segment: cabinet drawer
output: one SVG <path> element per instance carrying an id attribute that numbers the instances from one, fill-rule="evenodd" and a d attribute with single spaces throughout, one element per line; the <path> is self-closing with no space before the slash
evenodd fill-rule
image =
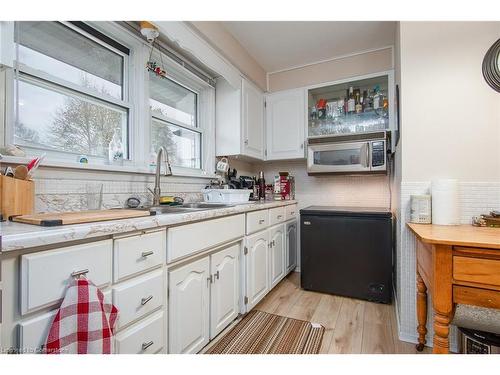
<path id="1" fill-rule="evenodd" d="M 153 354 L 159 352 L 165 347 L 164 340 L 164 315 L 163 311 L 160 311 L 141 321 L 127 329 L 117 334 L 115 338 L 115 352 L 118 354 Z"/>
<path id="2" fill-rule="evenodd" d="M 114 240 L 114 280 L 115 282 L 156 267 L 162 265 L 164 262 L 166 250 L 165 231 L 158 231 Z"/>
<path id="3" fill-rule="evenodd" d="M 111 283 L 111 275 L 112 239 L 85 244 L 72 246 L 59 249 L 24 255 L 21 258 L 21 314 L 25 314 L 60 302 L 63 297 L 72 273 L 77 271 L 88 270 L 86 277 L 99 287 L 105 286 Z"/>
<path id="4" fill-rule="evenodd" d="M 277 207 L 275 208 L 269 209 L 269 225 L 274 225 L 282 222 L 285 221 L 285 207 Z"/>
<path id="5" fill-rule="evenodd" d="M 138 277 L 115 286 L 112 291 L 113 303 L 119 310 L 118 328 L 122 327 L 140 318 L 158 308 L 164 304 L 164 274 L 162 269 Z"/>
<path id="6" fill-rule="evenodd" d="M 453 256 L 453 278 L 458 281 L 476 283 L 485 285 L 500 286 L 500 260 L 477 258 L 458 256 Z"/>
<path id="7" fill-rule="evenodd" d="M 251 234 L 263 229 L 267 228 L 269 224 L 269 217 L 268 210 L 262 210 L 258 211 L 252 212 L 246 214 L 246 235 Z"/>
<path id="8" fill-rule="evenodd" d="M 245 232 L 245 214 L 237 215 L 174 227 L 167 230 L 167 261 L 170 262 L 179 259 L 244 236 Z"/>
<path id="9" fill-rule="evenodd" d="M 491 308 L 500 309 L 500 291 L 491 290 L 479 288 L 454 285 L 453 288 L 453 301 L 456 303 L 483 307 L 487 308 Z"/>
<path id="10" fill-rule="evenodd" d="M 293 205 L 291 205 L 285 206 L 285 220 L 288 220 L 296 218 L 298 213 L 297 205 L 295 204 Z"/>

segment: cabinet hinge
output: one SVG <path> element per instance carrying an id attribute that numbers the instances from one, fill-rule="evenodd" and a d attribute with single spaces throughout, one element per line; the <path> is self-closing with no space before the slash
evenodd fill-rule
<path id="1" fill-rule="evenodd" d="M 248 253 L 248 248 L 246 245 L 244 248 L 244 255 L 247 255 Z"/>
<path id="2" fill-rule="evenodd" d="M 267 150 L 266 148 L 264 152 L 266 157 L 267 157 Z"/>
<path id="3" fill-rule="evenodd" d="M 244 298 L 244 303 L 245 305 L 248 304 L 248 298 L 246 295 Z"/>
<path id="4" fill-rule="evenodd" d="M 264 106 L 266 109 L 267 105 L 267 101 L 264 101 Z"/>

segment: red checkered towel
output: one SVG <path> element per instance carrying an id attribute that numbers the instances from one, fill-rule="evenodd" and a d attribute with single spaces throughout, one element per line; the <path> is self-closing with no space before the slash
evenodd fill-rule
<path id="1" fill-rule="evenodd" d="M 64 298 L 51 326 L 44 348 L 46 354 L 109 354 L 112 350 L 112 338 L 114 326 L 118 315 L 118 310 L 114 305 L 105 303 L 103 293 L 91 282 L 83 277 L 71 281 Z"/>

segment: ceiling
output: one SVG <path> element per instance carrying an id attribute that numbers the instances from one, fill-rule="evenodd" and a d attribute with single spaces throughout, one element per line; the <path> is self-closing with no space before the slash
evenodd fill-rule
<path id="1" fill-rule="evenodd" d="M 223 21 L 222 24 L 267 72 L 271 72 L 308 64 L 318 61 L 366 50 L 383 47 L 394 44 L 396 22 L 379 21 L 375 22 L 352 21 Z"/>

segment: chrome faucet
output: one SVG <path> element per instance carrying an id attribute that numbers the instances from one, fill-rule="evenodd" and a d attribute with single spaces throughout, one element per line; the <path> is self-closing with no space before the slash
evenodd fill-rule
<path id="1" fill-rule="evenodd" d="M 162 146 L 158 150 L 157 155 L 155 177 L 155 185 L 152 191 L 149 187 L 148 189 L 153 195 L 153 206 L 158 206 L 160 203 L 161 190 L 160 187 L 160 175 L 161 165 L 162 159 L 165 163 L 165 172 L 164 176 L 172 176 L 172 171 L 167 150 Z"/>

